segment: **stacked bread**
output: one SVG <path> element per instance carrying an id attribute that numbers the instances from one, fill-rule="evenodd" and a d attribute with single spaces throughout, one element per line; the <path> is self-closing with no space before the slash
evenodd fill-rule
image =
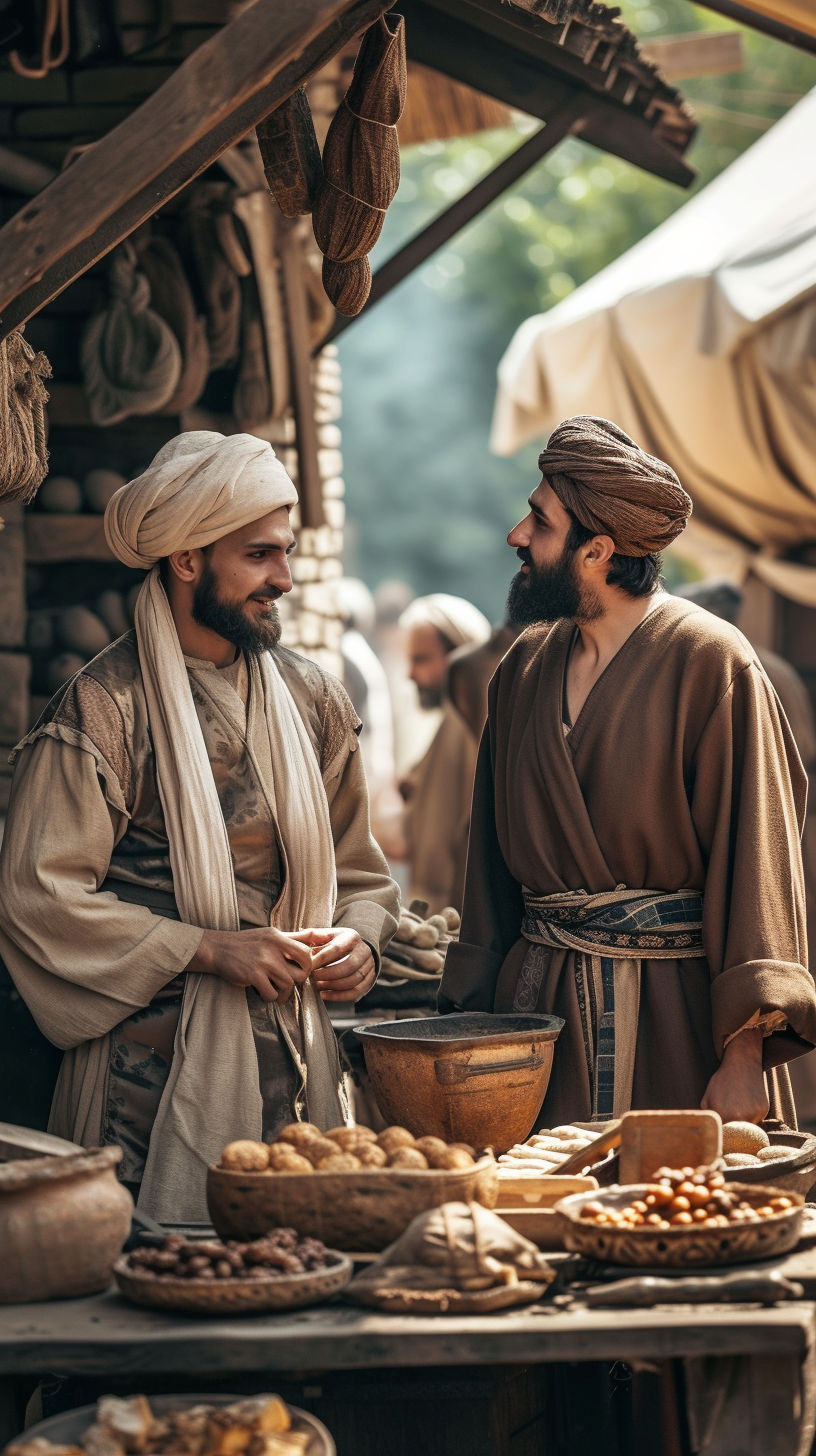
<path id="1" fill-rule="evenodd" d="M 452 907 L 446 907 L 441 913 L 426 918 L 413 909 L 402 909 L 398 929 L 382 960 L 382 974 L 393 979 L 438 980 L 444 968 L 446 950 L 451 941 L 457 939 L 461 921 L 458 912 Z"/>
<path id="2" fill-rule="evenodd" d="M 569 1125 L 564 1125 L 551 1130 L 544 1129 L 533 1135 L 524 1143 L 516 1145 L 498 1158 L 499 1172 L 511 1173 L 515 1176 L 522 1173 L 540 1176 L 557 1174 L 559 1167 L 574 1154 L 589 1146 L 595 1136 L 585 1130 Z"/>
<path id="3" fill-rule="evenodd" d="M 434 1136 L 415 1138 L 405 1127 L 391 1126 L 378 1133 L 362 1125 L 336 1127 L 324 1134 L 312 1123 L 298 1122 L 283 1128 L 271 1145 L 247 1140 L 239 1140 L 223 1148 L 220 1167 L 233 1171 L 279 1174 L 310 1174 L 314 1172 L 353 1172 L 363 1168 L 378 1169 L 387 1168 L 420 1170 L 432 1168 L 453 1170 L 474 1166 L 475 1150 L 465 1143 L 448 1143 Z"/>

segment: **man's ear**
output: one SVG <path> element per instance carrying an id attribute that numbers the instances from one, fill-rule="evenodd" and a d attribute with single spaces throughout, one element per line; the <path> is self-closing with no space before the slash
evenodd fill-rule
<path id="1" fill-rule="evenodd" d="M 606 535 L 597 535 L 582 548 L 584 563 L 587 568 L 596 570 L 607 566 L 616 550 L 614 541 Z"/>
<path id="2" fill-rule="evenodd" d="M 167 560 L 170 571 L 180 580 L 187 583 L 196 582 L 201 572 L 202 552 L 197 548 L 186 548 L 170 554 Z"/>

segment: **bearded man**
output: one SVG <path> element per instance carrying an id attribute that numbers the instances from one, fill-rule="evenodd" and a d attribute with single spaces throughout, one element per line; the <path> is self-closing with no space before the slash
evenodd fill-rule
<path id="1" fill-rule="evenodd" d="M 289 512 L 298 495 L 269 444 L 251 436 L 191 431 L 165 444 L 147 471 L 116 493 L 105 514 L 110 549 L 128 566 L 150 568 L 136 603 L 135 628 L 103 651 L 58 694 L 18 750 L 0 871 L 0 947 L 11 974 L 45 1036 L 66 1051 L 52 1107 L 50 1130 L 85 1145 L 118 1144 L 124 1150 L 120 1174 L 148 1213 L 166 1222 L 206 1222 L 205 1171 L 230 1139 L 273 1137 L 287 1123 L 303 1117 L 325 1129 L 349 1119 L 336 1042 L 323 1000 L 355 1000 L 374 984 L 379 952 L 394 930 L 399 896 L 369 830 L 367 794 L 358 750 L 359 721 L 342 686 L 315 665 L 281 646 L 276 600 L 291 589 Z"/>
<path id="2" fill-rule="evenodd" d="M 565 1018 L 542 1115 L 545 1125 L 617 1116 L 629 1108 L 709 1107 L 726 1119 L 762 1120 L 769 1108 L 793 1120 L 786 1064 L 816 1044 L 816 991 L 808 968 L 800 839 L 807 784 L 787 722 L 752 648 L 737 630 L 661 589 L 659 552 L 683 530 L 692 504 L 672 469 L 644 452 L 614 423 L 580 416 L 557 427 L 539 461 L 543 479 L 530 498 L 530 512 L 507 538 L 523 562 L 507 603 L 514 620 L 530 625 L 505 657 L 491 685 L 488 723 L 478 759 L 461 940 L 448 951 L 440 1008 L 553 1013 Z"/>

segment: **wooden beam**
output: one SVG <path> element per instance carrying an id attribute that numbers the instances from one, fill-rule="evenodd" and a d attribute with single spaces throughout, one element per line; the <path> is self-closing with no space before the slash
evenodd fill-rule
<path id="1" fill-rule="evenodd" d="M 317 353 L 373 307 L 521 177 L 568 134 L 582 134 L 596 99 L 576 90 L 562 100 L 545 125 L 501 162 L 474 186 L 383 264 L 374 274 L 369 298 L 363 310 L 354 318 L 338 315 L 332 328 L 313 352 Z"/>
<path id="2" fill-rule="evenodd" d="M 703 7 L 737 22 L 756 31 L 770 36 L 794 47 L 816 55 L 816 36 L 761 11 L 748 4 L 739 3 L 739 0 L 697 0 Z"/>
<path id="3" fill-rule="evenodd" d="M 286 0 L 258 0 L 191 55 L 159 90 L 83 155 L 0 230 L 0 338 L 5 335 L 115 245 L 278 104 L 388 7 L 385 0 Z"/>

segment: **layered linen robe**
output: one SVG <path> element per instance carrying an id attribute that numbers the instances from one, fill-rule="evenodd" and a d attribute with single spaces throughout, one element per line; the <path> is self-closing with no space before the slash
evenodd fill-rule
<path id="1" fill-rule="evenodd" d="M 142 1177 L 152 1127 L 169 1071 L 181 1008 L 185 968 L 199 946 L 203 929 L 179 922 L 135 636 L 129 632 L 91 662 L 52 703 L 19 749 L 0 870 L 0 948 L 13 979 L 47 1038 L 67 1051 L 52 1110 L 51 1131 L 85 1143 L 117 1142 L 125 1152 L 120 1176 L 135 1185 Z M 359 720 L 341 684 L 309 661 L 279 646 L 274 658 L 299 712 L 317 757 L 327 795 L 335 849 L 338 896 L 334 923 L 355 929 L 377 954 L 394 930 L 399 898 L 383 857 L 370 835 L 367 794 L 358 745 Z M 243 657 L 229 669 L 186 658 L 188 676 L 227 830 L 242 927 L 272 924 L 283 878 L 277 828 L 247 744 L 248 675 Z M 251 988 L 247 995 L 257 1057 L 266 1138 L 292 1118 L 298 1074 L 265 1004 Z"/>
<path id="2" fill-rule="evenodd" d="M 542 1120 L 548 1126 L 594 1116 L 595 1045 L 587 1045 L 586 957 L 572 949 L 532 943 L 521 935 L 525 889 L 535 896 L 637 890 L 702 892 L 702 956 L 652 959 L 640 949 L 639 996 L 617 1038 L 635 1038 L 631 1106 L 638 1108 L 697 1107 L 726 1042 L 758 1012 L 782 1011 L 787 1024 L 763 1040 L 765 1066 L 772 1069 L 816 1045 L 816 993 L 808 967 L 800 836 L 805 812 L 806 780 L 788 725 L 754 651 L 738 631 L 690 603 L 666 597 L 634 631 L 598 680 L 568 734 L 563 723 L 565 673 L 575 628 L 568 622 L 528 629 L 505 657 L 491 685 L 489 713 L 477 769 L 461 940 L 449 949 L 440 1002 L 442 1009 L 551 1012 L 564 1018 Z"/>

